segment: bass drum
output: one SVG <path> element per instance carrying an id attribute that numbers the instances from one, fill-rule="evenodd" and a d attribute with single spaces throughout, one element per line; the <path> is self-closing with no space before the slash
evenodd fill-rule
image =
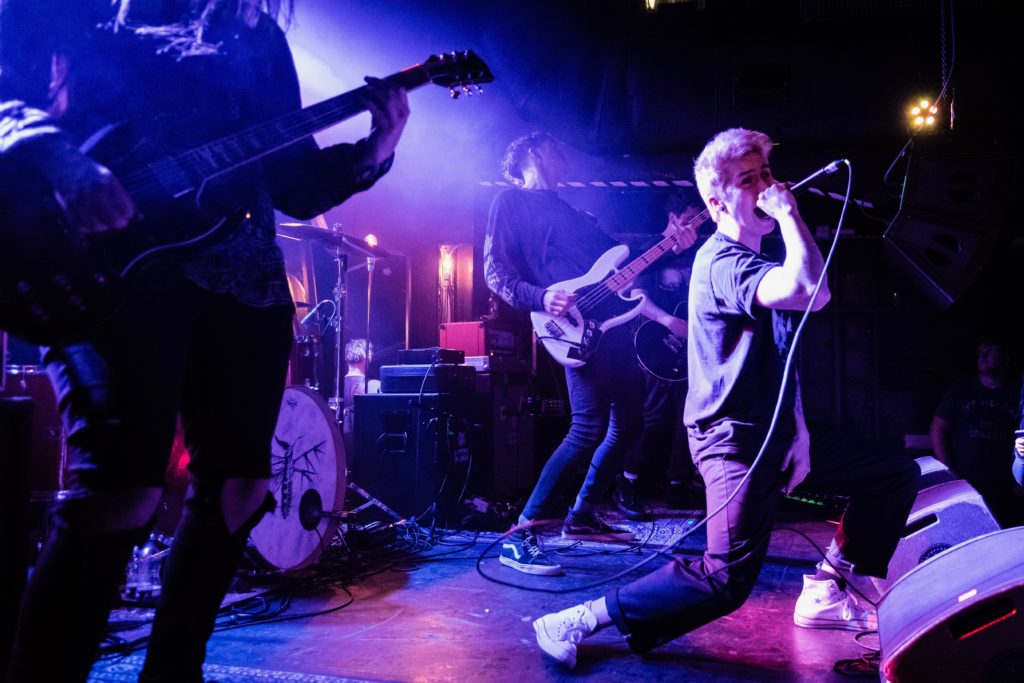
<path id="1" fill-rule="evenodd" d="M 288 571 L 300 569 L 316 561 L 324 548 L 332 540 L 338 521 L 327 517 L 309 519 L 309 504 L 328 513 L 342 509 L 346 488 L 346 460 L 341 433 L 334 414 L 320 395 L 307 387 L 289 386 L 285 391 L 272 444 L 272 469 L 271 490 L 277 501 L 277 509 L 265 515 L 250 535 L 250 553 L 256 562 L 270 569 Z"/>

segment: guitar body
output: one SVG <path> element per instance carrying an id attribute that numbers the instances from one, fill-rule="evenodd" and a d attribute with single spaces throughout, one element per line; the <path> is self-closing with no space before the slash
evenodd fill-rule
<path id="1" fill-rule="evenodd" d="M 168 251 L 202 246 L 220 238 L 238 223 L 238 216 L 226 217 L 232 212 L 230 188 L 239 181 L 205 183 L 184 169 L 170 168 L 169 147 L 157 142 L 158 128 L 148 136 L 138 136 L 130 123 L 107 128 L 90 140 L 91 148 L 82 150 L 113 171 L 115 177 L 135 179 L 129 190 L 143 218 L 120 230 L 79 236 L 70 230 L 49 184 L 41 175 L 20 171 L 4 178 L 0 199 L 0 244 L 5 245 L 0 258 L 0 326 L 31 342 L 42 344 L 71 343 L 86 337 L 93 328 L 116 311 L 126 279 L 151 260 Z M 150 165 L 162 171 L 159 178 Z M 185 131 L 189 126 L 174 126 Z"/>
<path id="2" fill-rule="evenodd" d="M 582 367 L 598 348 L 602 334 L 606 331 L 631 320 L 639 314 L 646 297 L 643 293 L 628 297 L 608 288 L 604 282 L 629 255 L 628 247 L 621 245 L 612 248 L 602 254 L 588 272 L 580 277 L 553 284 L 548 289 L 569 291 L 578 294 L 577 303 L 561 316 L 554 316 L 542 311 L 531 312 L 531 321 L 538 338 L 556 361 L 567 367 Z"/>
<path id="3" fill-rule="evenodd" d="M 661 380 L 674 383 L 687 380 L 687 351 L 686 340 L 675 335 L 666 327 L 652 320 L 648 320 L 637 329 L 634 338 L 635 351 L 640 364 L 648 373 Z M 679 306 L 685 306 L 684 302 Z"/>

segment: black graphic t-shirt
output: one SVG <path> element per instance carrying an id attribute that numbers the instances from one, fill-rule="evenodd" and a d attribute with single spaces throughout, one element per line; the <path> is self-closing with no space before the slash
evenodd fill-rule
<path id="1" fill-rule="evenodd" d="M 766 273 L 779 264 L 716 231 L 698 251 L 695 257 L 689 291 L 688 391 L 684 415 L 692 453 L 696 456 L 705 453 L 739 453 L 750 451 L 752 458 L 767 432 L 781 382 L 786 356 L 792 339 L 793 323 L 791 312 L 766 309 L 756 303 L 756 289 Z M 774 438 L 789 441 L 794 433 L 793 415 L 795 383 L 791 378 Z"/>
<path id="2" fill-rule="evenodd" d="M 950 424 L 953 466 L 957 473 L 972 483 L 990 483 L 1006 480 L 1012 460 L 1014 430 L 1017 424 L 1018 387 L 1009 383 L 997 389 L 985 388 L 975 376 L 954 383 L 944 395 L 934 414 Z"/>

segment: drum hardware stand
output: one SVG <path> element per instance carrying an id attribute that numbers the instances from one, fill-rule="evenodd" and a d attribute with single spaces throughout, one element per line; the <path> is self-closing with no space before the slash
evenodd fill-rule
<path id="1" fill-rule="evenodd" d="M 397 527 L 411 525 L 415 527 L 415 522 L 410 522 L 382 502 L 354 483 L 349 482 L 347 488 L 361 497 L 365 502 L 351 510 L 336 511 L 324 510 L 321 496 L 316 489 L 308 489 L 300 499 L 299 508 L 299 518 L 303 528 L 310 531 L 315 530 L 322 518 L 333 519 L 342 522 L 354 521 L 363 512 L 372 508 L 377 508 L 389 516 L 393 520 L 390 524 L 382 525 L 376 521 L 361 526 L 365 530 L 373 529 L 372 533 Z M 344 545 L 349 546 L 339 528 L 339 534 Z"/>
<path id="2" fill-rule="evenodd" d="M 405 524 L 408 520 L 353 482 L 349 482 L 346 487 L 367 501 L 351 510 L 342 510 L 336 511 L 324 510 L 321 496 L 316 489 L 308 489 L 300 499 L 299 510 L 300 520 L 304 528 L 311 530 L 315 529 L 321 519 L 325 518 L 343 521 L 356 517 L 359 513 L 371 508 L 378 508 L 392 518 L 396 524 Z"/>
<path id="3" fill-rule="evenodd" d="M 370 341 L 370 331 L 372 292 L 376 258 L 372 256 L 367 256 L 367 305 L 366 328 L 366 360 L 363 381 L 363 394 L 368 393 L 368 382 L 369 374 L 372 362 L 372 347 Z"/>
<path id="4" fill-rule="evenodd" d="M 336 270 L 336 282 L 332 291 L 335 310 L 333 325 L 335 336 L 335 358 L 334 393 L 328 400 L 328 406 L 335 414 L 336 420 L 340 426 L 343 420 L 344 400 L 342 377 L 343 344 L 342 340 L 344 327 L 345 303 L 347 295 L 346 281 L 347 267 L 347 256 L 339 245 L 334 247 Z M 331 228 L 332 232 L 341 236 L 341 225 L 336 223 Z"/>

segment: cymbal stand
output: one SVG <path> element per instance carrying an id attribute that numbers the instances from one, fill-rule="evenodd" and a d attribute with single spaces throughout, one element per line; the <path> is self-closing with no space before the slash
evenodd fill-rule
<path id="1" fill-rule="evenodd" d="M 370 255 L 367 259 L 367 305 L 366 328 L 366 358 L 363 381 L 363 394 L 368 393 L 368 381 L 372 360 L 372 349 L 370 341 L 372 300 L 372 292 L 376 258 Z"/>
<path id="2" fill-rule="evenodd" d="M 334 262 L 336 266 L 336 282 L 332 292 L 335 309 L 333 325 L 335 336 L 335 358 L 334 393 L 328 400 L 328 406 L 335 414 L 337 422 L 341 424 L 343 419 L 344 399 L 342 362 L 344 357 L 343 352 L 343 338 L 345 303 L 347 295 L 346 279 L 347 269 L 347 256 L 339 245 L 334 248 Z M 340 231 L 340 225 L 334 225 L 331 230 Z"/>

